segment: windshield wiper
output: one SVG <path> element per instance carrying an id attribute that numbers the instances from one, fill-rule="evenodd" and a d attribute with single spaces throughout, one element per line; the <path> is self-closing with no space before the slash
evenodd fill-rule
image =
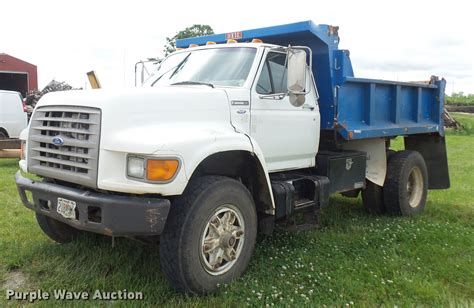
<path id="1" fill-rule="evenodd" d="M 206 83 L 193 81 L 184 81 L 180 82 L 173 83 L 170 85 L 204 85 L 209 86 L 213 88 L 214 88 L 214 85 L 210 83 Z"/>
<path id="2" fill-rule="evenodd" d="M 191 54 L 190 52 L 186 57 L 175 66 L 172 67 L 168 70 L 159 76 L 151 85 L 152 86 L 153 86 L 165 75 L 170 72 L 174 69 L 175 70 L 170 77 L 170 78 L 176 74 L 176 73 L 183 65 L 187 60 Z M 159 68 L 158 69 L 159 71 Z"/>

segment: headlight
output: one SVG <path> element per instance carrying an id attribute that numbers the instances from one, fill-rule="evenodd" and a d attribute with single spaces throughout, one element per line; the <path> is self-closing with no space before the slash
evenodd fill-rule
<path id="1" fill-rule="evenodd" d="M 145 159 L 143 158 L 130 156 L 128 157 L 127 168 L 127 175 L 131 177 L 143 179 L 145 175 Z"/>
<path id="2" fill-rule="evenodd" d="M 157 159 L 145 157 L 128 156 L 127 167 L 127 175 L 130 177 L 141 180 L 155 182 L 166 182 L 172 180 L 176 174 L 179 168 L 179 159 Z"/>

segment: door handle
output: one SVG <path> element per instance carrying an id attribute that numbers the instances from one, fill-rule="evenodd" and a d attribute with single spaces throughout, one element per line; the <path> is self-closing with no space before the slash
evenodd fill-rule
<path id="1" fill-rule="evenodd" d="M 315 107 L 313 106 L 307 105 L 309 104 L 305 104 L 301 107 L 303 107 L 303 109 L 310 110 L 311 110 L 311 111 L 315 109 Z"/>
<path id="2" fill-rule="evenodd" d="M 246 110 L 237 110 L 237 113 L 240 114 L 244 114 L 248 111 Z"/>

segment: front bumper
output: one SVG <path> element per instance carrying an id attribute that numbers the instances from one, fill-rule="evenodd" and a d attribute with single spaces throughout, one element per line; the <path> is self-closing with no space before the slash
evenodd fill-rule
<path id="1" fill-rule="evenodd" d="M 56 184 L 30 180 L 22 176 L 19 170 L 15 177 L 18 190 L 23 204 L 36 212 L 50 217 L 67 224 L 77 229 L 113 236 L 158 235 L 162 233 L 169 212 L 170 204 L 169 200 L 161 198 L 140 197 L 134 196 L 122 196 L 91 191 L 72 188 Z M 76 219 L 66 219 L 56 211 L 58 197 L 76 202 Z M 28 201 L 26 190 L 32 193 L 32 202 Z"/>

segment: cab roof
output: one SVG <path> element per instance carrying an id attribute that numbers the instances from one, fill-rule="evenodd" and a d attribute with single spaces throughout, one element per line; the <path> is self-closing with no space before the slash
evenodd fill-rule
<path id="1" fill-rule="evenodd" d="M 272 48 L 279 47 L 278 45 L 263 43 L 230 43 L 228 44 L 215 44 L 209 45 L 203 44 L 205 45 L 199 46 L 199 45 L 194 47 L 186 48 L 176 50 L 174 53 L 187 52 L 197 50 L 207 49 L 218 48 L 252 48 L 267 47 Z"/>

